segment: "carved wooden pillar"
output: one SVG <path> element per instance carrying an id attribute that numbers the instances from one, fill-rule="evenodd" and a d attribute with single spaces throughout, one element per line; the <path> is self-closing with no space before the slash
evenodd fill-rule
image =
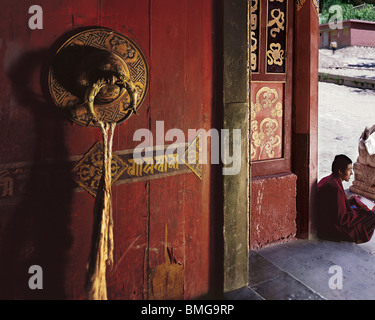
<path id="1" fill-rule="evenodd" d="M 318 56 L 319 52 L 318 47 L 318 31 L 319 25 L 317 0 L 298 0 L 296 3 L 294 30 L 294 36 L 295 42 L 294 49 L 293 112 L 294 116 L 293 123 L 293 136 L 292 163 L 293 171 L 298 176 L 297 183 L 297 238 L 308 238 L 310 227 L 310 221 L 313 217 L 314 205 L 314 195 L 317 181 L 318 151 Z"/>

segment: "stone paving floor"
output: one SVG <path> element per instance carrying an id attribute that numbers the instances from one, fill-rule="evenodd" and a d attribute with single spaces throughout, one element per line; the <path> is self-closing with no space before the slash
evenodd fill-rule
<path id="1" fill-rule="evenodd" d="M 225 294 L 226 299 L 235 300 L 371 300 L 375 299 L 375 256 L 368 250 L 360 245 L 346 242 L 334 242 L 318 240 L 296 240 L 289 243 L 281 244 L 250 252 L 249 261 L 249 286 Z"/>
<path id="2" fill-rule="evenodd" d="M 319 49 L 319 69 L 328 69 L 337 70 L 341 69 L 343 70 L 347 70 L 348 74 L 355 76 L 361 76 L 364 74 L 369 75 L 374 74 L 375 62 L 375 47 L 347 47 L 336 50 L 334 54 L 331 49 Z"/>

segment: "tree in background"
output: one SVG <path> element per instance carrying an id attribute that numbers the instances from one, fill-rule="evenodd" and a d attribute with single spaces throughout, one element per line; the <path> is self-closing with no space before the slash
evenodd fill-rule
<path id="1" fill-rule="evenodd" d="M 330 6 L 338 4 L 339 5 L 346 4 L 350 4 L 354 6 L 357 6 L 365 3 L 370 4 L 375 4 L 375 0 L 319 0 L 319 6 L 320 12 L 323 12 L 324 10 L 328 10 Z"/>
<path id="2" fill-rule="evenodd" d="M 345 4 L 350 4 L 354 6 L 360 5 L 365 3 L 370 4 L 375 4 L 375 0 L 319 0 L 319 4 L 320 12 L 323 12 L 324 10 L 328 10 L 330 6 L 338 4 L 338 5 Z"/>
<path id="3" fill-rule="evenodd" d="M 320 9 L 319 20 L 320 23 L 327 23 L 335 12 L 329 12 L 329 8 L 334 5 L 340 5 L 342 10 L 342 19 L 345 20 L 351 19 L 356 20 L 375 21 L 375 0 L 323 0 L 325 1 L 320 0 L 319 5 Z M 368 5 L 363 8 L 355 9 L 352 7 L 360 5 L 365 3 Z"/>

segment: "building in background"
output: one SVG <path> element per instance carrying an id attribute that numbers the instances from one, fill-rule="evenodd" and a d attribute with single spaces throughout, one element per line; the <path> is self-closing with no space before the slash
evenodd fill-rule
<path id="1" fill-rule="evenodd" d="M 334 29 L 330 28 L 329 23 L 319 25 L 319 48 L 330 48 L 330 44 L 333 42 L 337 42 L 337 48 L 352 46 L 362 46 L 375 47 L 375 22 L 370 21 L 352 20 L 346 20 L 342 22 L 342 28 Z"/>

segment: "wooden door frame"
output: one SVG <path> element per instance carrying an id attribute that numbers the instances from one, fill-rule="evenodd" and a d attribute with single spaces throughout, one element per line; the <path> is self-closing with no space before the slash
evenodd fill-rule
<path id="1" fill-rule="evenodd" d="M 223 176 L 223 236 L 224 244 L 223 281 L 224 292 L 234 290 L 248 285 L 248 278 L 250 202 L 250 175 L 251 167 L 249 153 L 250 149 L 248 136 L 250 119 L 249 109 L 250 83 L 248 42 L 249 18 L 249 0 L 222 0 L 222 58 L 222 105 L 223 129 L 242 129 L 241 164 L 241 170 L 238 175 L 230 176 Z M 292 133 L 292 172 L 297 175 L 297 238 L 307 238 L 311 235 L 310 226 L 314 210 L 315 188 L 317 181 L 318 151 L 318 59 L 319 21 L 316 0 L 297 1 L 291 0 L 295 2 L 293 40 L 294 45 L 293 72 Z M 310 77 L 305 76 L 310 73 Z"/>
<path id="2" fill-rule="evenodd" d="M 297 176 L 297 215 L 296 219 L 297 229 L 297 238 L 304 239 L 314 237 L 314 226 L 316 190 L 318 171 L 318 69 L 319 47 L 319 28 L 318 5 L 316 0 L 306 0 L 302 5 L 302 3 L 295 9 L 294 20 L 294 33 L 293 108 L 292 112 L 293 116 L 292 151 L 292 170 Z M 306 77 L 307 73 L 311 76 Z"/>

